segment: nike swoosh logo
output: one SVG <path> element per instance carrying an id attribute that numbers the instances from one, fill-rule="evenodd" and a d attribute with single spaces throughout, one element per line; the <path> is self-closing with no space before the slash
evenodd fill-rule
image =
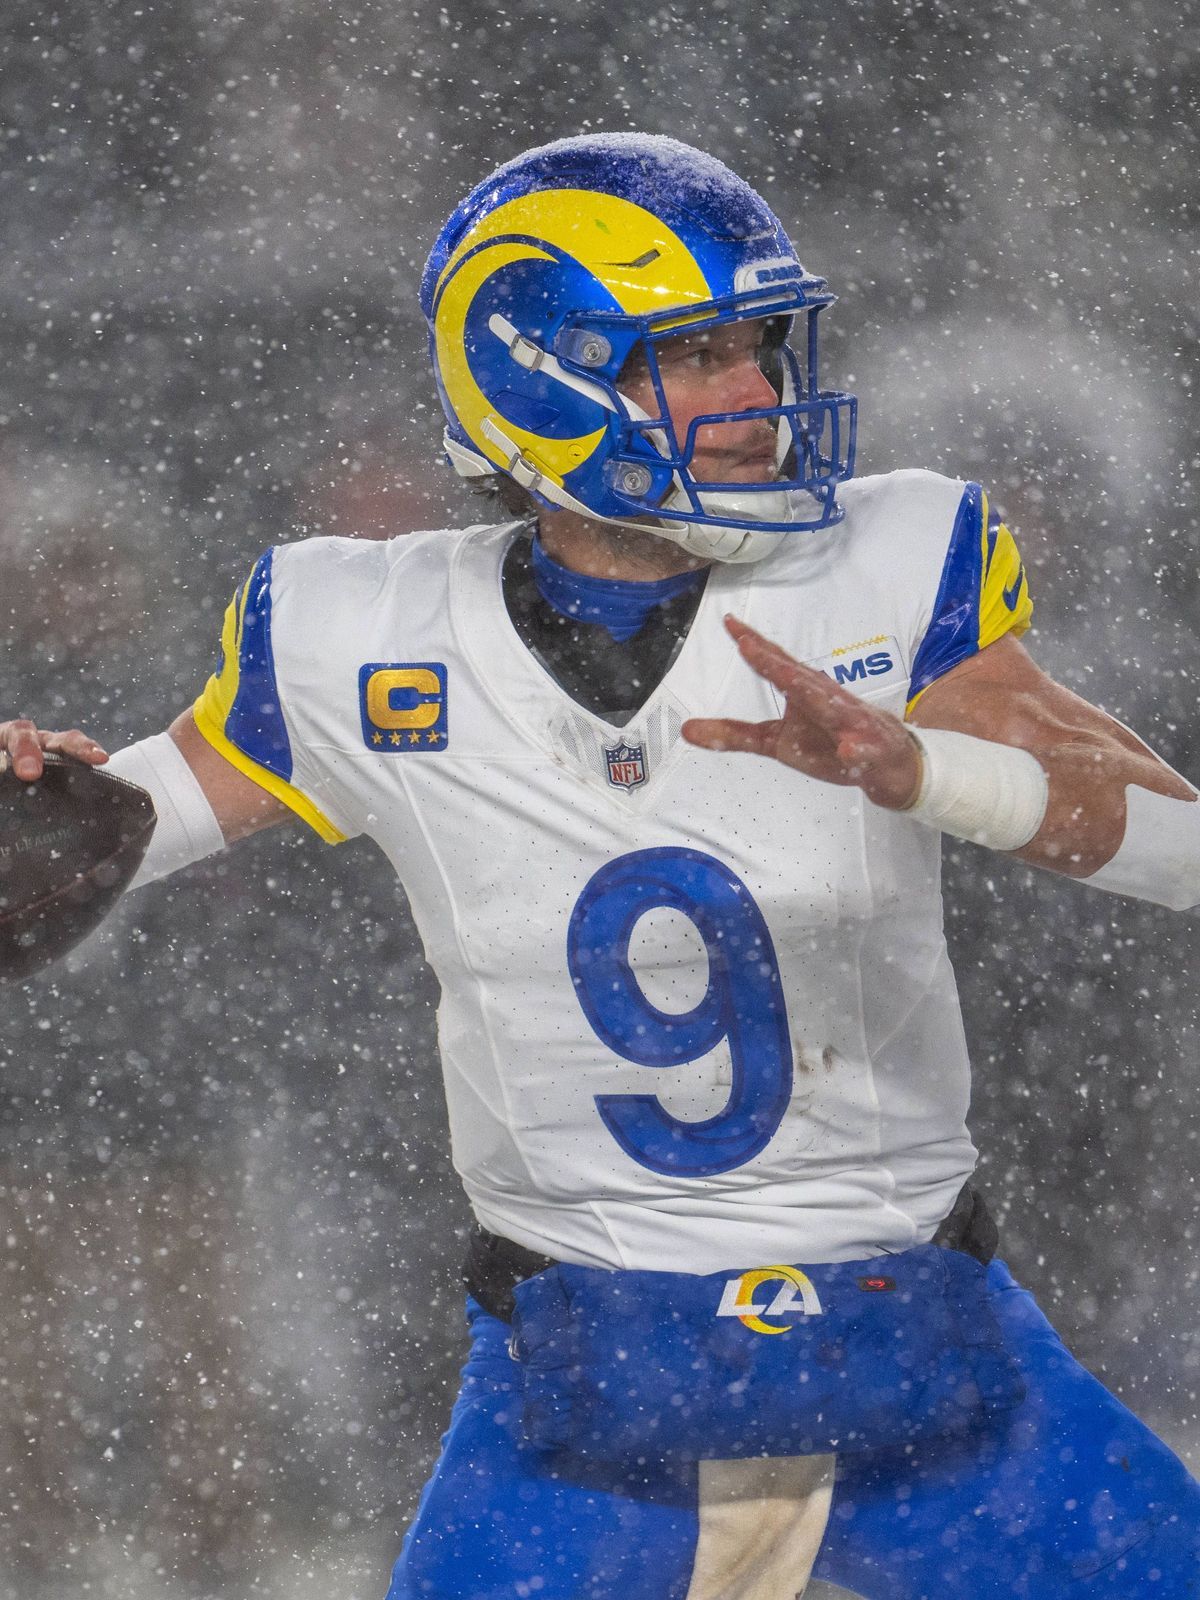
<path id="1" fill-rule="evenodd" d="M 1017 576 L 1010 588 L 1002 589 L 1002 596 L 1005 606 L 1011 611 L 1015 611 L 1018 601 L 1020 591 L 1024 576 L 1023 563 L 1018 568 Z"/>

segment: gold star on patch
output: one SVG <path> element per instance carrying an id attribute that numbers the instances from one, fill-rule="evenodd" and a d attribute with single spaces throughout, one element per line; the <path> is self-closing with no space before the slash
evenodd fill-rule
<path id="1" fill-rule="evenodd" d="M 383 737 L 381 733 L 377 731 L 372 735 L 372 741 L 375 746 L 380 746 L 383 742 Z"/>
<path id="2" fill-rule="evenodd" d="M 442 736 L 437 730 L 431 730 L 427 735 L 427 741 L 431 744 L 435 744 L 439 742 Z"/>
<path id="3" fill-rule="evenodd" d="M 390 743 L 394 746 L 399 746 L 401 742 L 400 734 L 394 731 L 390 736 Z"/>
<path id="4" fill-rule="evenodd" d="M 409 741 L 410 745 L 418 745 L 420 741 L 420 734 L 415 730 L 409 733 Z"/>

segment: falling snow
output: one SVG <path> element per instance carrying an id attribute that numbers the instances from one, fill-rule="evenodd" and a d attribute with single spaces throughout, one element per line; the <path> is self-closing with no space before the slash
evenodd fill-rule
<path id="1" fill-rule="evenodd" d="M 4 8 L 0 420 L 1 708 L 121 744 L 160 730 L 208 676 L 227 597 L 263 547 L 318 532 L 372 536 L 479 519 L 444 464 L 415 288 L 436 227 L 468 187 L 529 144 L 585 131 L 647 130 L 703 145 L 759 188 L 840 301 L 826 319 L 825 378 L 861 395 L 861 472 L 918 464 L 985 482 L 1019 537 L 1038 604 L 1032 650 L 1051 672 L 1134 727 L 1182 771 L 1198 778 L 1195 256 L 1200 35 L 1190 8 L 1164 0 L 1126 5 L 850 0 L 838 8 L 526 3 L 446 8 L 318 0 L 9 1 Z M 68 962 L 3 997 L 0 1219 L 5 1271 L 0 1366 L 1 1600 L 225 1600 L 377 1597 L 445 1425 L 463 1350 L 457 1269 L 468 1215 L 449 1164 L 432 1024 L 437 995 L 389 868 L 361 841 L 334 851 L 300 835 L 260 838 L 134 897 Z M 1094 894 L 957 844 L 948 849 L 946 907 L 976 1071 L 973 1125 L 1009 1259 L 1086 1362 L 1198 1466 L 1196 922 Z"/>

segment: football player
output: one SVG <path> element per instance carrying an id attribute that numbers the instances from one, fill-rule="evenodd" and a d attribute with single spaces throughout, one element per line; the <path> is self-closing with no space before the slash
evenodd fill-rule
<path id="1" fill-rule="evenodd" d="M 878 1600 L 1200 1595 L 1200 1491 L 1176 1457 L 1072 1358 L 995 1254 L 995 1230 L 971 1179 L 967 1052 L 942 930 L 938 853 L 943 830 L 1110 890 L 1181 907 L 1200 901 L 1200 815 L 1195 791 L 1130 732 L 1042 674 L 1019 641 L 1032 615 L 1026 572 L 983 487 L 918 470 L 854 479 L 855 401 L 819 384 L 817 323 L 832 299 L 759 195 L 714 159 L 666 139 L 606 134 L 533 149 L 490 176 L 458 206 L 436 241 L 420 287 L 452 464 L 508 512 L 499 522 L 377 543 L 317 538 L 263 554 L 228 608 L 217 669 L 192 709 L 111 764 L 152 791 L 161 819 L 140 882 L 294 816 L 331 842 L 368 834 L 401 875 L 442 994 L 438 1023 L 455 1158 L 478 1222 L 467 1266 L 472 1349 L 442 1455 L 396 1565 L 389 1600 L 791 1600 L 813 1573 Z M 36 778 L 43 748 L 105 761 L 90 738 L 2 725 L 18 776 Z"/>

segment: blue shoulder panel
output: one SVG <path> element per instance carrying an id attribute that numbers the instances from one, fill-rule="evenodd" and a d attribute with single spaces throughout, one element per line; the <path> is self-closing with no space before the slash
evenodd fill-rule
<path id="1" fill-rule="evenodd" d="M 985 498 L 980 484 L 968 483 L 964 490 L 949 543 L 931 622 L 914 659 L 909 693 L 910 701 L 942 675 L 979 650 L 979 611 L 984 572 L 983 521 Z"/>
<path id="2" fill-rule="evenodd" d="M 236 691 L 225 721 L 224 731 L 228 739 L 256 763 L 285 780 L 291 780 L 293 767 L 292 754 L 277 687 L 271 640 L 271 580 L 273 551 L 268 549 L 255 565 L 242 596 L 237 641 L 238 670 Z"/>

